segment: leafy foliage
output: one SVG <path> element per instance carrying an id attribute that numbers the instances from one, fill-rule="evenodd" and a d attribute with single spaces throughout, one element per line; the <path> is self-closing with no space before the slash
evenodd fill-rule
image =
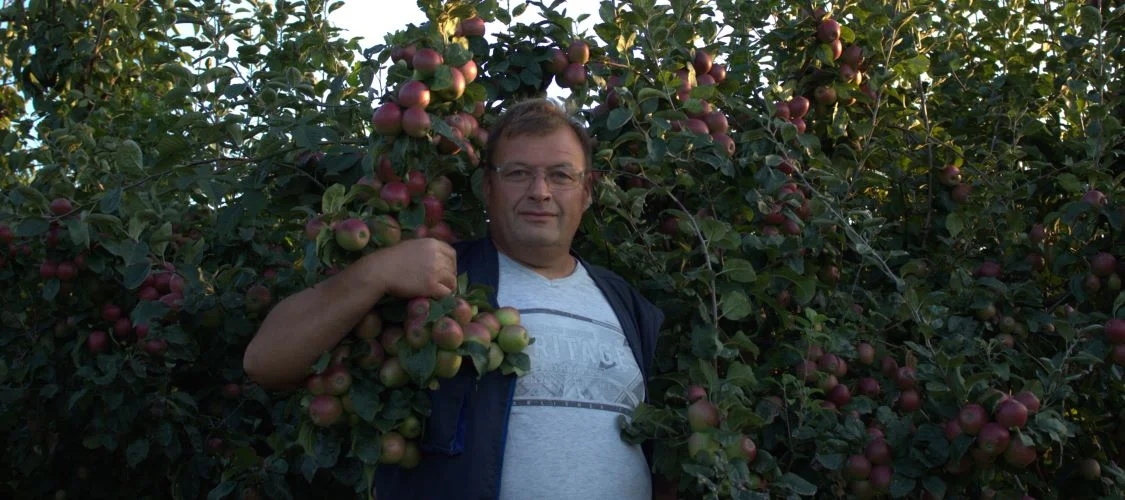
<path id="1" fill-rule="evenodd" d="M 300 397 L 265 391 L 244 377 L 241 356 L 270 305 L 334 272 L 327 230 L 307 240 L 304 225 L 315 215 L 341 219 L 363 190 L 361 179 L 421 172 L 453 182 L 443 219 L 460 239 L 483 235 L 478 152 L 444 120 L 459 113 L 476 115 L 483 130 L 513 101 L 563 86 L 567 105 L 594 135 L 594 201 L 577 241 L 581 253 L 627 278 L 667 313 L 647 402 L 638 408 L 622 437 L 655 442 L 654 471 L 685 498 L 763 498 L 779 496 L 952 496 L 1120 496 L 1125 485 L 1125 425 L 1121 424 L 1125 351 L 1110 321 L 1125 318 L 1125 175 L 1122 82 L 1125 12 L 1120 2 L 848 2 L 818 13 L 806 2 L 603 1 L 592 33 L 580 33 L 561 1 L 515 3 L 418 1 L 430 22 L 405 28 L 369 48 L 342 38 L 326 17 L 338 4 L 307 2 L 12 2 L 0 11 L 0 280 L 0 423 L 6 442 L 0 493 L 16 499 L 50 495 L 284 498 L 355 494 L 380 454 L 372 439 L 303 427 Z M 422 139 L 376 133 L 371 114 L 420 76 L 394 51 L 410 45 L 441 49 L 448 67 L 475 61 L 481 73 L 460 96 L 431 104 L 432 128 Z M 1025 424 L 1008 426 L 1011 441 L 1033 450 L 1032 463 L 980 452 L 985 437 L 950 431 L 965 406 L 979 403 L 995 422 L 1006 399 L 1019 398 L 1029 415 Z M 699 386 L 720 415 L 716 425 L 692 425 L 688 389 Z M 554 59 L 579 39 L 590 47 L 590 61 L 557 73 Z M 487 37 L 464 35 L 461 22 L 476 15 L 495 24 Z M 426 214 L 419 208 L 399 214 L 406 237 L 416 236 Z M 454 74 L 446 68 L 424 79 L 435 93 L 454 88 Z M 462 142 L 454 155 L 441 152 L 430 137 Z M 530 8 L 544 21 L 513 25 L 511 18 Z M 375 415 L 377 400 L 353 400 L 359 414 Z M 874 463 L 867 475 L 852 470 L 855 455 Z M 821 34 L 824 15 L 839 22 L 839 33 Z M 408 398 L 393 402 L 404 417 L 413 403 Z M 748 459 L 743 437 L 756 446 Z"/>

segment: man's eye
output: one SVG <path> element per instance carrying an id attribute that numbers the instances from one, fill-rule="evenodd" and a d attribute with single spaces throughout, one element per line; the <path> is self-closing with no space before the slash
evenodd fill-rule
<path id="1" fill-rule="evenodd" d="M 569 183 L 575 181 L 575 176 L 569 173 L 565 172 L 552 172 L 551 175 L 552 181 L 559 183 Z"/>
<path id="2" fill-rule="evenodd" d="M 529 174 L 528 170 L 517 169 L 509 171 L 506 175 L 507 178 L 516 180 L 521 179 L 525 179 Z"/>

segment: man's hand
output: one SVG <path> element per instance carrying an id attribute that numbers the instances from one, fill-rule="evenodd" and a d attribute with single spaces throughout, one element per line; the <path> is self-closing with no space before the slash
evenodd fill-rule
<path id="1" fill-rule="evenodd" d="M 381 250 L 372 256 L 378 261 L 378 271 L 386 293 L 401 298 L 425 297 L 440 298 L 448 295 L 457 289 L 457 264 L 455 251 L 450 245 L 432 238 L 407 240 L 388 248 Z"/>

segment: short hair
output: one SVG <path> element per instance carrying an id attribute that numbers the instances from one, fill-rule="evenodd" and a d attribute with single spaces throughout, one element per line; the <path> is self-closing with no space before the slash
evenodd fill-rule
<path id="1" fill-rule="evenodd" d="M 491 128 L 484 152 L 483 160 L 487 168 L 494 169 L 493 154 L 501 140 L 522 136 L 544 136 L 566 127 L 574 132 L 582 149 L 585 163 L 584 171 L 589 172 L 593 167 L 592 141 L 584 126 L 570 116 L 559 106 L 544 98 L 537 98 L 522 101 L 514 105 L 502 114 Z"/>

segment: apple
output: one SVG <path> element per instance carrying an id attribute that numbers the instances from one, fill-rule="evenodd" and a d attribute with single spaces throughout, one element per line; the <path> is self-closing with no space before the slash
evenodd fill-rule
<path id="1" fill-rule="evenodd" d="M 921 407 L 921 397 L 919 393 L 916 389 L 906 389 L 901 392 L 898 400 L 901 410 L 907 413 L 916 411 Z"/>
<path id="2" fill-rule="evenodd" d="M 565 53 L 559 48 L 553 47 L 549 49 L 549 58 L 547 62 L 546 70 L 551 74 L 556 75 L 560 75 L 570 63 Z"/>
<path id="3" fill-rule="evenodd" d="M 407 317 L 410 319 L 424 318 L 428 315 L 432 305 L 432 300 L 427 297 L 415 297 L 408 302 L 406 306 Z"/>
<path id="4" fill-rule="evenodd" d="M 1125 319 L 1115 318 L 1110 318 L 1104 325 L 1103 330 L 1107 341 L 1111 344 L 1118 345 L 1125 344 Z"/>
<path id="5" fill-rule="evenodd" d="M 402 435 L 396 432 L 389 432 L 380 437 L 381 452 L 380 455 L 380 463 L 387 464 L 397 464 L 402 460 L 406 449 L 406 440 Z"/>
<path id="6" fill-rule="evenodd" d="M 414 439 L 420 436 L 423 430 L 422 423 L 419 418 L 414 415 L 408 415 L 399 425 L 397 431 L 404 437 L 408 439 Z"/>
<path id="7" fill-rule="evenodd" d="M 567 50 L 567 55 L 568 61 L 572 64 L 584 65 L 589 61 L 590 55 L 590 50 L 588 44 L 580 40 L 576 40 L 570 44 Z"/>
<path id="8" fill-rule="evenodd" d="M 398 181 L 385 183 L 380 192 L 380 199 L 385 202 L 392 211 L 400 211 L 406 208 L 410 203 L 410 195 L 408 187 L 405 183 Z"/>
<path id="9" fill-rule="evenodd" d="M 903 390 L 912 389 L 916 387 L 916 368 L 909 366 L 899 367 L 895 374 L 895 380 L 898 387 Z"/>
<path id="10" fill-rule="evenodd" d="M 405 326 L 405 337 L 409 345 L 416 350 L 420 349 L 430 342 L 431 336 L 431 331 L 426 322 L 426 316 L 413 317 L 408 320 Z"/>
<path id="11" fill-rule="evenodd" d="M 791 111 L 789 103 L 784 101 L 776 101 L 774 104 L 775 113 L 774 111 L 774 117 L 784 120 L 788 121 L 791 116 Z"/>
<path id="12" fill-rule="evenodd" d="M 749 437 L 745 435 L 741 435 L 738 441 L 737 441 L 726 450 L 728 458 L 738 458 L 745 459 L 748 464 L 755 460 L 758 451 L 755 442 Z"/>
<path id="13" fill-rule="evenodd" d="M 86 343 L 88 351 L 95 354 L 103 353 L 107 351 L 109 346 L 109 339 L 108 334 L 104 331 L 98 330 L 90 333 Z"/>
<path id="14" fill-rule="evenodd" d="M 872 468 L 872 464 L 868 458 L 863 455 L 856 454 L 849 457 L 845 465 L 845 474 L 849 479 L 856 480 L 866 479 L 869 475 Z"/>
<path id="15" fill-rule="evenodd" d="M 453 190 L 453 185 L 451 180 L 446 176 L 442 175 L 430 180 L 429 184 L 427 186 L 426 192 L 434 196 L 439 200 L 443 202 L 447 201 Z"/>
<path id="16" fill-rule="evenodd" d="M 380 342 L 386 354 L 390 356 L 396 356 L 398 353 L 398 348 L 397 346 L 399 339 L 404 338 L 405 332 L 403 328 L 396 326 L 390 326 L 392 327 L 385 328 L 380 337 Z"/>
<path id="17" fill-rule="evenodd" d="M 401 228 L 397 220 L 391 215 L 383 214 L 374 217 L 368 221 L 368 227 L 371 233 L 371 239 L 378 247 L 386 247 L 394 245 L 401 241 Z"/>
<path id="18" fill-rule="evenodd" d="M 1090 259 L 1090 268 L 1093 273 L 1094 274 L 1100 277 L 1108 277 L 1116 271 L 1116 259 L 1112 254 L 1105 252 L 1100 252 Z"/>
<path id="19" fill-rule="evenodd" d="M 821 21 L 817 28 L 817 37 L 823 42 L 828 43 L 840 38 L 840 25 L 836 20 L 829 18 Z"/>
<path id="20" fill-rule="evenodd" d="M 431 119 L 424 109 L 418 106 L 407 109 L 402 115 L 402 130 L 408 135 L 412 137 L 419 138 L 425 137 L 430 130 L 431 126 Z"/>
<path id="21" fill-rule="evenodd" d="M 703 50 L 696 50 L 694 55 L 693 66 L 697 75 L 709 73 L 712 67 L 713 59 L 709 53 Z"/>
<path id="22" fill-rule="evenodd" d="M 347 393 L 352 384 L 352 376 L 344 365 L 332 365 L 321 375 L 324 381 L 326 393 L 330 395 L 339 396 Z"/>
<path id="23" fill-rule="evenodd" d="M 1036 460 L 1037 456 L 1036 449 L 1032 446 L 1025 445 L 1021 439 L 1013 439 L 1003 454 L 1005 461 L 1014 466 L 1021 468 L 1025 468 Z"/>
<path id="24" fill-rule="evenodd" d="M 436 50 L 429 48 L 424 48 L 416 51 L 412 61 L 414 69 L 423 76 L 427 76 L 435 72 L 440 65 L 444 63 L 443 57 Z"/>
<path id="25" fill-rule="evenodd" d="M 859 380 L 857 384 L 857 391 L 861 394 L 873 398 L 877 397 L 881 392 L 881 388 L 879 383 L 874 377 L 864 377 Z"/>
<path id="26" fill-rule="evenodd" d="M 364 339 L 359 350 L 362 354 L 356 359 L 356 364 L 362 368 L 367 369 L 378 367 L 382 364 L 386 356 L 385 351 L 380 343 L 373 337 L 368 339 Z"/>
<path id="27" fill-rule="evenodd" d="M 986 410 L 979 404 L 972 403 L 963 407 L 959 412 L 957 418 L 957 422 L 964 433 L 973 436 L 977 435 L 988 421 L 988 415 Z"/>
<path id="28" fill-rule="evenodd" d="M 501 327 L 520 324 L 520 313 L 518 309 L 508 306 L 497 308 L 494 314 Z"/>
<path id="29" fill-rule="evenodd" d="M 828 392 L 827 398 L 839 407 L 845 406 L 850 400 L 851 396 L 849 388 L 844 384 L 838 384 Z"/>
<path id="30" fill-rule="evenodd" d="M 423 82 L 418 80 L 412 80 L 403 84 L 399 89 L 397 103 L 402 108 L 409 108 L 417 106 L 424 109 L 429 105 L 431 98 L 429 87 Z"/>
<path id="31" fill-rule="evenodd" d="M 992 456 L 997 456 L 1004 452 L 1010 443 L 1011 436 L 1009 430 L 998 422 L 987 422 L 981 429 L 978 438 L 978 445 L 980 450 L 985 453 Z"/>
<path id="32" fill-rule="evenodd" d="M 509 325 L 502 327 L 497 339 L 497 342 L 504 351 L 509 354 L 521 352 L 529 345 L 529 338 L 527 330 L 523 326 L 517 325 Z"/>
<path id="33" fill-rule="evenodd" d="M 442 316 L 434 325 L 432 334 L 433 340 L 438 347 L 442 349 L 453 350 L 459 348 L 464 340 L 464 336 L 461 325 L 451 317 L 447 316 Z"/>
<path id="34" fill-rule="evenodd" d="M 1046 230 L 1043 224 L 1034 224 L 1028 233 L 1029 240 L 1034 244 L 1040 244 L 1045 240 L 1046 236 Z"/>
<path id="35" fill-rule="evenodd" d="M 245 297 L 245 304 L 248 311 L 253 312 L 258 312 L 267 308 L 272 301 L 272 296 L 270 290 L 266 287 L 260 284 L 255 284 L 248 288 Z"/>
<path id="36" fill-rule="evenodd" d="M 945 436 L 947 440 L 951 442 L 964 433 L 959 423 L 958 419 L 954 418 L 953 419 L 947 420 L 944 425 Z"/>
<path id="37" fill-rule="evenodd" d="M 713 64 L 708 74 L 712 77 L 717 84 L 722 83 L 725 79 L 727 75 L 727 71 L 724 65 L 717 64 Z"/>
<path id="38" fill-rule="evenodd" d="M 450 86 L 441 90 L 435 91 L 436 96 L 447 101 L 452 101 L 458 99 L 464 94 L 467 84 L 467 80 L 464 74 L 457 68 L 450 68 L 451 78 Z M 406 126 L 404 122 L 404 130 Z"/>
<path id="39" fill-rule="evenodd" d="M 1038 412 L 1040 408 L 1040 402 L 1036 395 L 1029 391 L 1025 390 L 1020 392 L 1013 396 L 1013 398 L 1023 404 L 1027 410 L 1029 414 L 1034 414 Z"/>
<path id="40" fill-rule="evenodd" d="M 807 125 L 805 121 L 801 118 L 792 118 L 789 122 L 795 126 L 799 134 L 803 134 L 807 129 Z"/>
<path id="41" fill-rule="evenodd" d="M 849 83 L 853 82 L 857 78 L 858 73 L 853 67 L 845 63 L 840 65 L 839 72 L 840 77 L 844 82 Z"/>
<path id="42" fill-rule="evenodd" d="M 356 218 L 349 218 L 338 223 L 335 227 L 334 231 L 336 243 L 345 250 L 350 251 L 358 251 L 365 248 L 370 239 L 370 231 L 367 225 L 363 220 Z"/>
<path id="43" fill-rule="evenodd" d="M 439 378 L 453 378 L 460 370 L 463 358 L 460 354 L 455 351 L 440 349 L 437 352 L 434 375 Z"/>
<path id="44" fill-rule="evenodd" d="M 49 203 L 49 209 L 52 214 L 60 216 L 68 213 L 73 210 L 73 205 L 71 201 L 65 198 L 56 198 Z"/>
<path id="45" fill-rule="evenodd" d="M 818 380 L 817 369 L 817 365 L 814 361 L 806 359 L 797 363 L 796 370 L 797 375 L 803 379 L 809 384 Z"/>
<path id="46" fill-rule="evenodd" d="M 161 356 L 168 350 L 169 345 L 165 339 L 150 339 L 146 341 L 144 348 L 145 352 L 154 356 Z"/>
<path id="47" fill-rule="evenodd" d="M 135 326 L 134 331 L 138 341 L 142 340 L 147 337 L 150 330 L 150 327 L 146 324 L 140 324 Z"/>
<path id="48" fill-rule="evenodd" d="M 818 382 L 817 387 L 825 393 L 828 393 L 840 383 L 835 375 L 828 375 L 820 377 Z"/>
<path id="49" fill-rule="evenodd" d="M 818 104 L 825 106 L 830 106 L 837 101 L 837 93 L 833 87 L 825 85 L 821 85 L 816 88 L 814 92 L 814 97 Z"/>
<path id="50" fill-rule="evenodd" d="M 390 102 L 380 105 L 375 111 L 372 118 L 373 125 L 377 133 L 386 136 L 395 136 L 402 132 L 402 126 L 403 112 L 401 107 L 394 103 Z"/>
<path id="51" fill-rule="evenodd" d="M 112 303 L 107 302 L 103 306 L 101 313 L 101 317 L 105 322 L 110 323 L 114 322 L 121 317 L 122 312 L 120 307 Z"/>
<path id="52" fill-rule="evenodd" d="M 692 403 L 707 397 L 707 393 L 705 389 L 701 386 L 697 385 L 691 385 L 686 388 L 685 394 L 687 399 Z"/>
<path id="53" fill-rule="evenodd" d="M 374 311 L 368 311 L 352 331 L 357 338 L 366 340 L 375 338 L 381 333 L 383 326 L 383 321 L 381 316 Z"/>
<path id="54" fill-rule="evenodd" d="M 564 70 L 562 74 L 562 80 L 566 82 L 568 88 L 578 87 L 584 85 L 586 82 L 587 77 L 586 68 L 583 64 L 577 63 L 570 63 Z"/>
<path id="55" fill-rule="evenodd" d="M 718 426 L 720 419 L 718 409 L 710 402 L 705 399 L 701 399 L 691 404 L 687 411 L 687 416 L 690 428 L 699 433 Z"/>
<path id="56" fill-rule="evenodd" d="M 485 325 L 475 322 L 471 322 L 462 328 L 463 338 L 463 342 L 473 342 L 485 346 L 489 346 L 492 342 L 493 336 Z M 499 335 L 497 335 L 497 344 L 499 344 Z M 500 346 L 502 350 L 504 346 Z"/>
<path id="57" fill-rule="evenodd" d="M 720 151 L 724 153 L 728 158 L 733 157 L 736 151 L 736 143 L 730 136 L 724 133 L 711 133 L 712 140 L 718 145 Z"/>
<path id="58" fill-rule="evenodd" d="M 997 406 L 995 417 L 997 423 L 1007 428 L 1011 428 L 1015 427 L 1022 428 L 1026 426 L 1028 415 L 1028 408 L 1016 399 L 1012 398 L 1005 401 Z"/>
<path id="59" fill-rule="evenodd" d="M 386 358 L 380 369 L 379 376 L 380 382 L 385 386 L 389 388 L 398 388 L 406 385 L 409 379 L 407 374 L 401 365 L 398 357 L 393 357 Z"/>
<path id="60" fill-rule="evenodd" d="M 1106 196 L 1103 193 L 1096 189 L 1093 189 L 1088 191 L 1083 195 L 1082 200 L 1085 203 L 1095 206 L 1101 206 L 1106 204 L 1107 202 Z"/>
<path id="61" fill-rule="evenodd" d="M 876 438 L 869 442 L 865 447 L 864 453 L 871 463 L 881 465 L 889 464 L 893 456 L 890 447 L 883 438 Z"/>
<path id="62" fill-rule="evenodd" d="M 959 184 L 951 190 L 950 197 L 955 203 L 963 204 L 968 202 L 970 196 L 972 191 L 972 186 L 968 184 Z"/>
<path id="63" fill-rule="evenodd" d="M 57 263 L 48 260 L 41 263 L 39 269 L 39 273 L 41 278 L 46 279 L 52 279 L 57 277 Z"/>
<path id="64" fill-rule="evenodd" d="M 980 264 L 975 273 L 976 276 L 983 277 L 999 278 L 1002 273 L 1002 269 L 1000 265 L 990 259 Z"/>
<path id="65" fill-rule="evenodd" d="M 843 62 L 854 68 L 858 68 L 863 61 L 862 52 L 863 52 L 861 47 L 854 45 L 850 45 L 843 51 L 842 58 Z"/>
<path id="66" fill-rule="evenodd" d="M 483 37 L 485 33 L 485 21 L 478 16 L 475 16 L 464 20 L 460 24 L 463 35 L 468 36 Z"/>
<path id="67" fill-rule="evenodd" d="M 445 221 L 440 221 L 428 230 L 429 236 L 443 242 L 450 244 L 454 244 L 454 235 L 450 226 Z M 425 229 L 424 225 L 421 229 Z"/>
<path id="68" fill-rule="evenodd" d="M 481 324 L 486 327 L 493 339 L 498 335 L 502 325 L 494 314 L 490 312 L 480 312 L 474 317 L 473 322 Z"/>
<path id="69" fill-rule="evenodd" d="M 857 353 L 857 357 L 861 364 L 869 366 L 874 364 L 876 352 L 874 347 L 870 344 L 866 342 L 861 342 L 856 346 Z"/>
<path id="70" fill-rule="evenodd" d="M 393 64 L 401 60 L 406 62 L 409 67 L 413 67 L 413 58 L 416 53 L 417 49 L 415 44 L 411 44 L 405 47 L 396 47 L 392 48 L 391 56 Z"/>
<path id="71" fill-rule="evenodd" d="M 961 181 L 961 176 L 960 169 L 953 165 L 947 165 L 938 172 L 938 179 L 943 184 L 950 187 L 958 185 Z"/>
<path id="72" fill-rule="evenodd" d="M 453 319 L 461 326 L 466 325 L 472 321 L 474 316 L 473 311 L 473 307 L 464 297 L 456 297 L 454 300 L 454 307 L 451 313 Z"/>
<path id="73" fill-rule="evenodd" d="M 807 98 L 801 96 L 797 96 L 792 98 L 789 102 L 790 117 L 793 119 L 799 119 L 804 117 L 808 112 L 810 103 Z"/>
<path id="74" fill-rule="evenodd" d="M 56 275 L 60 281 L 64 281 L 65 282 L 74 280 L 78 274 L 78 270 L 74 263 L 69 261 L 63 261 L 58 264 L 56 268 Z"/>
<path id="75" fill-rule="evenodd" d="M 1093 458 L 1087 458 L 1080 463 L 1078 469 L 1081 476 L 1086 479 L 1092 481 L 1099 479 L 1101 476 L 1101 467 L 1099 462 Z"/>
<path id="76" fill-rule="evenodd" d="M 889 491 L 892 478 L 892 469 L 887 465 L 875 465 L 872 468 L 869 478 L 872 487 L 875 491 L 884 493 Z"/>
<path id="77" fill-rule="evenodd" d="M 321 394 L 314 397 L 310 403 L 308 408 L 308 412 L 310 419 L 316 426 L 323 427 L 328 427 L 338 423 L 343 413 L 343 408 L 339 399 L 335 396 L 327 394 Z"/>
<path id="78" fill-rule="evenodd" d="M 724 113 L 720 111 L 716 110 L 705 114 L 703 120 L 709 131 L 713 134 L 726 134 L 729 130 L 729 123 Z"/>

